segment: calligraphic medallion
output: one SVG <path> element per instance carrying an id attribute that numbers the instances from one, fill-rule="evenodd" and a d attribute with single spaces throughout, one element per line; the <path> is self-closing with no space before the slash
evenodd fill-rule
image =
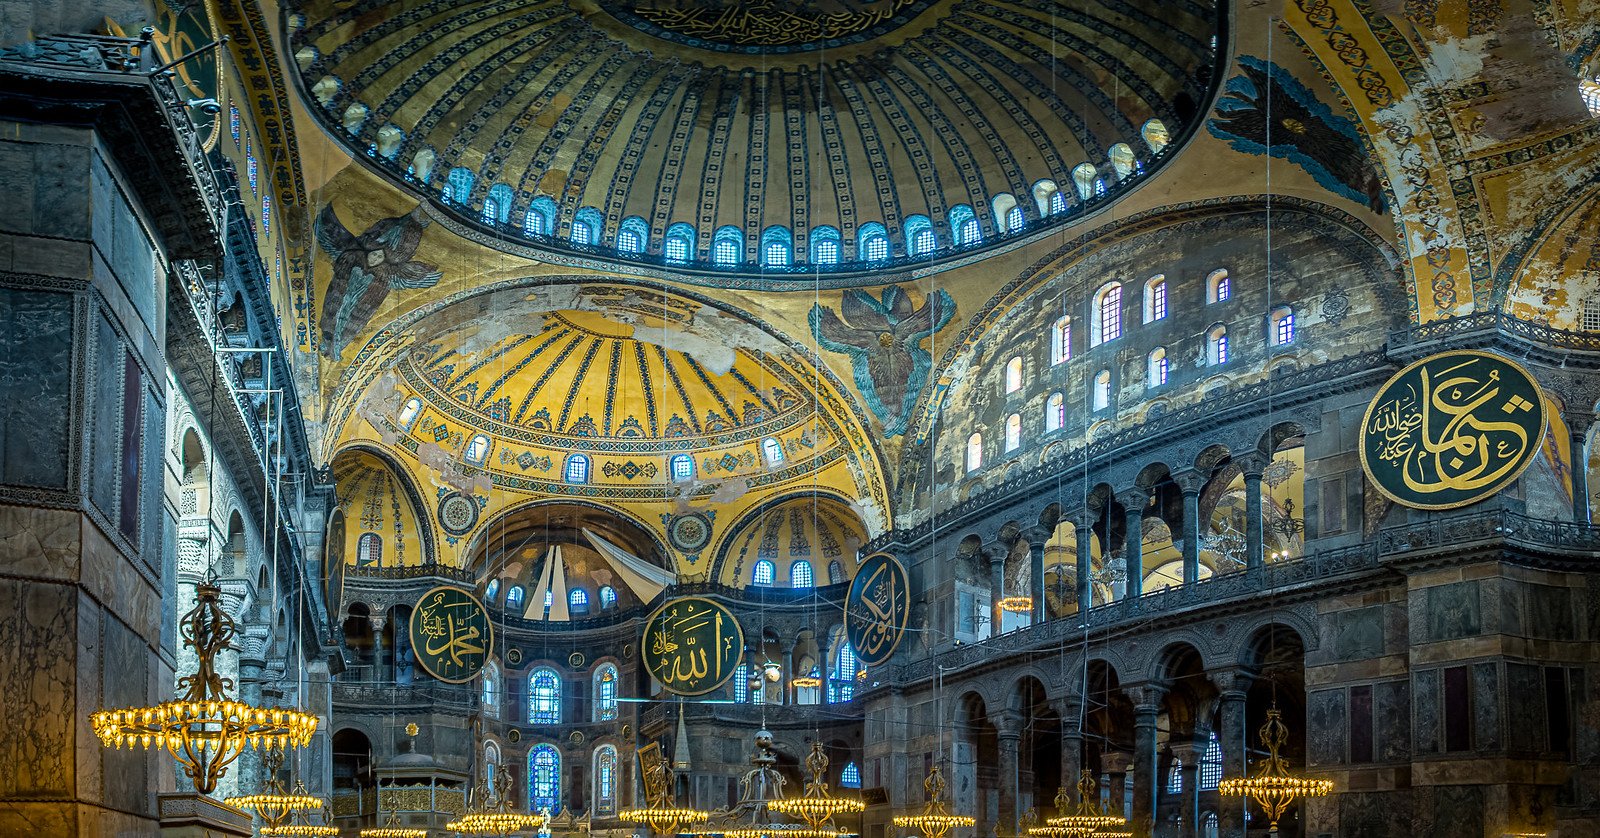
<path id="1" fill-rule="evenodd" d="M 471 593 L 457 587 L 439 586 L 428 591 L 419 599 L 410 619 L 409 634 L 416 661 L 429 675 L 448 683 L 464 683 L 477 676 L 484 667 L 493 649 L 493 628 L 485 608 Z"/>
<path id="2" fill-rule="evenodd" d="M 685 597 L 664 602 L 645 622 L 642 659 L 647 672 L 669 692 L 685 696 L 704 695 L 722 686 L 733 674 L 742 655 L 744 643 L 742 629 L 733 614 L 725 607 L 713 601 L 698 597 Z"/>
<path id="3" fill-rule="evenodd" d="M 1462 350 L 1438 354 L 1406 366 L 1382 386 L 1368 408 L 1362 422 L 1361 456 L 1364 473 L 1385 496 L 1407 507 L 1436 510 L 1463 507 L 1493 495 L 1523 473 L 1542 444 L 1547 419 L 1544 398 L 1536 381 L 1526 369 L 1507 358 L 1483 352 Z"/>
<path id="4" fill-rule="evenodd" d="M 857 658 L 869 668 L 889 661 L 905 632 L 909 619 L 911 595 L 908 573 L 898 559 L 888 553 L 876 553 L 859 564 L 845 601 L 844 619 L 847 638 Z"/>

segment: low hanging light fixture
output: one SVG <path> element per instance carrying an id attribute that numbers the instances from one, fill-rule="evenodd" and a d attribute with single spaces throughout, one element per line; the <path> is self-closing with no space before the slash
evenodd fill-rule
<path id="1" fill-rule="evenodd" d="M 665 838 L 678 834 L 680 829 L 686 825 L 706 823 L 709 818 L 709 813 L 691 808 L 677 806 L 673 798 L 672 768 L 666 759 L 662 759 L 651 768 L 643 778 L 646 787 L 647 807 L 626 809 L 618 811 L 618 818 L 627 823 L 647 825 L 655 835 Z"/>
<path id="2" fill-rule="evenodd" d="M 274 750 L 308 745 L 319 723 L 316 716 L 287 707 L 258 708 L 227 695 L 234 682 L 215 671 L 215 654 L 228 647 L 236 630 L 234 622 L 219 606 L 220 589 L 213 575 L 197 586 L 195 607 L 181 618 L 180 629 L 184 643 L 197 654 L 196 672 L 178 679 L 177 687 L 185 693 L 179 698 L 150 706 L 95 711 L 90 720 L 95 733 L 105 747 L 164 747 L 174 756 L 199 794 L 209 795 L 246 747 Z"/>
<path id="3" fill-rule="evenodd" d="M 813 667 L 807 674 L 794 677 L 791 681 L 791 685 L 798 689 L 812 689 L 820 687 L 823 684 L 818 667 Z"/>
<path id="4" fill-rule="evenodd" d="M 265 828 L 270 829 L 286 826 L 295 813 L 321 810 L 325 804 L 323 799 L 308 793 L 302 781 L 297 781 L 293 791 L 288 791 L 279 776 L 284 756 L 281 751 L 273 750 L 265 753 L 263 766 L 267 777 L 263 791 L 253 794 L 229 797 L 224 802 L 241 810 L 253 811 L 263 820 Z"/>
<path id="5" fill-rule="evenodd" d="M 503 766 L 495 774 L 495 785 L 492 795 L 485 778 L 480 776 L 477 783 L 470 792 L 467 811 L 445 825 L 445 830 L 469 835 L 502 837 L 541 829 L 548 824 L 549 815 L 535 816 L 511 810 L 510 792 L 512 783 L 509 769 Z"/>
<path id="6" fill-rule="evenodd" d="M 363 828 L 359 833 L 361 838 L 427 838 L 427 830 L 423 828 L 405 827 L 400 824 L 397 811 L 390 811 L 388 818 L 382 826 Z"/>
<path id="7" fill-rule="evenodd" d="M 1079 800 L 1076 811 L 1072 814 L 1050 818 L 1047 823 L 1053 826 L 1059 826 L 1074 830 L 1076 835 L 1087 836 L 1103 829 L 1123 826 L 1127 823 L 1124 817 L 1102 811 L 1098 802 L 1097 783 L 1091 770 L 1085 769 L 1081 774 L 1077 787 L 1079 791 Z M 1066 802 L 1064 794 L 1058 794 L 1058 807 Z"/>
<path id="8" fill-rule="evenodd" d="M 1033 597 L 1022 595 L 1006 596 L 998 601 L 998 607 L 1003 611 L 1014 613 L 1031 613 L 1033 606 Z"/>
<path id="9" fill-rule="evenodd" d="M 1029 825 L 1026 829 L 1026 833 L 1034 838 L 1079 838 L 1086 834 L 1082 829 L 1075 827 L 1070 827 L 1048 821 L 1041 825 Z M 1062 785 L 1058 790 L 1054 800 L 1056 811 L 1060 813 L 1068 813 L 1072 807 L 1071 797 L 1066 787 Z"/>
<path id="10" fill-rule="evenodd" d="M 1289 730 L 1282 720 L 1281 714 L 1274 701 L 1259 732 L 1260 740 L 1269 753 L 1255 776 L 1224 779 L 1219 784 L 1218 793 L 1226 797 L 1246 797 L 1255 801 L 1266 814 L 1271 832 L 1276 834 L 1279 821 L 1290 805 L 1300 798 L 1325 796 L 1333 791 L 1334 783 L 1330 780 L 1301 777 L 1291 773 L 1287 760 L 1280 755 L 1280 750 L 1288 740 Z"/>
<path id="11" fill-rule="evenodd" d="M 820 740 L 815 740 L 805 763 L 811 775 L 801 796 L 770 801 L 767 806 L 773 811 L 803 820 L 812 830 L 833 835 L 849 834 L 832 824 L 834 815 L 859 813 L 865 811 L 865 803 L 858 798 L 837 797 L 831 794 L 826 779 L 826 773 L 830 761 Z"/>
<path id="12" fill-rule="evenodd" d="M 921 813 L 914 815 L 896 816 L 893 820 L 894 825 L 904 828 L 916 829 L 926 838 L 942 838 L 953 829 L 974 826 L 975 817 L 950 813 L 947 807 L 946 786 L 940 765 L 936 762 L 931 768 L 923 784 L 928 798 Z"/>
<path id="13" fill-rule="evenodd" d="M 300 811 L 290 822 L 276 826 L 263 827 L 258 833 L 259 838 L 334 838 L 340 834 L 340 829 L 332 824 L 331 814 L 324 808 L 320 810 L 321 823 L 313 823 L 305 811 Z"/>

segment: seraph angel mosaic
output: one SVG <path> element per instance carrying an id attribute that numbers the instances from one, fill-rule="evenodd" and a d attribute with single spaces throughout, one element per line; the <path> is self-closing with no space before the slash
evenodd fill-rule
<path id="1" fill-rule="evenodd" d="M 883 423 L 886 437 L 904 433 L 917 397 L 927 383 L 932 366 L 932 356 L 921 344 L 950 322 L 955 313 L 955 302 L 942 288 L 931 294 L 917 307 L 908 293 L 898 286 L 888 286 L 879 299 L 862 290 L 845 290 L 838 313 L 817 303 L 808 317 L 813 334 L 822 348 L 850 357 L 854 381 L 868 406 Z"/>
<path id="2" fill-rule="evenodd" d="M 324 294 L 321 322 L 322 352 L 336 359 L 343 349 L 368 323 L 392 289 L 419 289 L 433 287 L 443 274 L 435 265 L 413 259 L 425 228 L 431 223 L 420 208 L 402 216 L 380 219 L 359 235 L 351 233 L 339 220 L 330 203 L 319 214 L 315 228 L 317 239 L 333 261 L 333 277 Z"/>

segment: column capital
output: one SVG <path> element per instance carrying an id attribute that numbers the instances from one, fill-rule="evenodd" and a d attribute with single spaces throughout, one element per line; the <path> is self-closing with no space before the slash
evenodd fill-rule
<path id="1" fill-rule="evenodd" d="M 998 541 L 992 541 L 982 544 L 981 551 L 989 561 L 991 565 L 998 564 L 1002 564 L 1009 556 L 1011 549 L 1011 545 Z"/>
<path id="2" fill-rule="evenodd" d="M 1233 463 L 1240 469 L 1243 476 L 1246 480 L 1259 480 L 1270 463 L 1270 459 L 1257 451 L 1233 458 Z"/>
<path id="3" fill-rule="evenodd" d="M 1101 770 L 1109 774 L 1127 773 L 1133 765 L 1133 755 L 1125 752 L 1108 752 L 1101 755 Z"/>
<path id="4" fill-rule="evenodd" d="M 1161 702 L 1167 693 L 1169 688 L 1164 684 L 1154 683 L 1148 683 L 1124 687 L 1124 693 L 1135 706 L 1135 715 L 1153 715 L 1159 712 Z"/>
<path id="5" fill-rule="evenodd" d="M 1029 544 L 1030 549 L 1035 548 L 1041 549 L 1054 534 L 1052 529 L 1041 526 L 1033 526 L 1023 530 L 1019 535 L 1019 539 Z"/>
<path id="6" fill-rule="evenodd" d="M 1257 677 L 1257 673 L 1252 670 L 1242 667 L 1233 667 L 1209 672 L 1209 678 L 1221 694 L 1221 699 L 1225 701 L 1232 700 L 1243 701 L 1251 685 Z"/>
<path id="7" fill-rule="evenodd" d="M 1169 747 L 1174 757 L 1186 768 L 1197 767 L 1199 757 L 1203 755 L 1206 747 L 1194 742 L 1185 742 L 1180 741 L 1171 743 Z"/>
<path id="8" fill-rule="evenodd" d="M 1005 740 L 1015 740 L 1020 738 L 1023 725 L 1023 718 L 1021 713 L 1008 709 L 995 714 L 990 718 L 996 729 L 998 739 Z"/>
<path id="9" fill-rule="evenodd" d="M 1123 505 L 1127 514 L 1132 514 L 1137 511 L 1142 514 L 1143 510 L 1148 506 L 1151 494 L 1147 488 L 1132 487 L 1117 491 L 1114 496 L 1117 502 Z"/>
<path id="10" fill-rule="evenodd" d="M 1100 516 L 1086 507 L 1082 507 L 1067 512 L 1062 515 L 1062 520 L 1071 523 L 1079 533 L 1091 529 L 1095 522 L 1100 521 Z"/>
<path id="11" fill-rule="evenodd" d="M 1064 736 L 1069 730 L 1074 735 L 1082 735 L 1080 720 L 1080 713 L 1082 709 L 1082 702 L 1080 698 L 1074 696 L 1050 700 L 1051 707 L 1056 710 L 1061 720 Z"/>
<path id="12" fill-rule="evenodd" d="M 1183 495 L 1199 495 L 1210 476 L 1193 469 L 1186 469 L 1171 475 L 1172 481 L 1176 484 Z"/>

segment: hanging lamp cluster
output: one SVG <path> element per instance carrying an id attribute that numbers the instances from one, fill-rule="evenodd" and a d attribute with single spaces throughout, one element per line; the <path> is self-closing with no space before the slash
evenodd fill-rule
<path id="1" fill-rule="evenodd" d="M 397 811 L 391 811 L 383 826 L 363 828 L 360 832 L 360 838 L 427 838 L 427 830 L 423 828 L 405 827 L 400 824 Z"/>
<path id="2" fill-rule="evenodd" d="M 1091 770 L 1084 769 L 1077 785 L 1079 793 L 1079 800 L 1076 810 L 1071 814 L 1049 818 L 1046 824 L 1071 830 L 1070 836 L 1088 836 L 1096 834 L 1101 830 L 1126 825 L 1126 819 L 1121 816 L 1102 811 L 1098 797 L 1098 785 Z M 1068 800 L 1065 789 L 1061 789 L 1056 798 L 1058 811 L 1064 810 Z"/>
<path id="3" fill-rule="evenodd" d="M 801 796 L 770 801 L 767 807 L 776 812 L 803 820 L 810 828 L 821 835 L 842 836 L 850 834 L 831 823 L 833 818 L 837 814 L 855 814 L 865 811 L 865 804 L 861 799 L 838 797 L 831 794 L 826 779 L 826 773 L 830 761 L 820 741 L 813 741 L 811 752 L 805 762 L 811 775 Z M 815 838 L 809 835 L 798 838 Z"/>
<path id="4" fill-rule="evenodd" d="M 1248 777 L 1224 779 L 1218 784 L 1219 795 L 1231 797 L 1246 797 L 1255 801 L 1263 810 L 1273 830 L 1277 829 L 1278 823 L 1290 805 L 1300 798 L 1321 797 L 1333 792 L 1334 784 L 1331 780 L 1307 778 L 1291 774 L 1288 761 L 1280 755 L 1280 750 L 1288 741 L 1288 730 L 1275 703 L 1267 712 L 1266 719 L 1258 734 L 1268 753 L 1257 774 Z"/>
<path id="5" fill-rule="evenodd" d="M 1014 613 L 1031 613 L 1033 608 L 1033 600 L 1031 596 L 1015 595 L 1004 597 L 998 601 L 998 607 L 1003 611 Z"/>
<path id="6" fill-rule="evenodd" d="M 292 816 L 299 813 L 321 810 L 326 803 L 323 799 L 308 793 L 302 781 L 297 780 L 292 791 L 288 790 L 280 776 L 284 755 L 282 751 L 272 749 L 263 756 L 263 769 L 267 778 L 262 791 L 254 794 L 234 796 L 225 799 L 226 803 L 239 809 L 254 812 L 264 822 L 264 829 L 275 829 L 289 825 Z"/>
<path id="7" fill-rule="evenodd" d="M 548 821 L 548 815 L 536 816 L 513 811 L 511 807 L 511 771 L 503 766 L 495 773 L 494 788 L 492 794 L 485 777 L 481 776 L 470 792 L 467 811 L 445 825 L 446 830 L 469 835 L 486 836 L 509 836 L 517 833 L 540 830 Z"/>
<path id="8" fill-rule="evenodd" d="M 934 763 L 923 783 L 927 796 L 927 801 L 922 812 L 915 815 L 897 816 L 892 820 L 896 826 L 918 830 L 925 838 L 942 838 L 953 829 L 973 826 L 976 822 L 974 817 L 950 813 L 947 807 L 946 784 L 939 764 Z"/>
<path id="9" fill-rule="evenodd" d="M 644 774 L 643 779 L 646 787 L 647 807 L 626 809 L 617 812 L 619 819 L 628 823 L 647 825 L 656 836 L 675 836 L 683 826 L 705 823 L 709 817 L 709 813 L 691 808 L 677 806 L 673 798 L 673 782 L 671 765 L 663 758 Z"/>
<path id="10" fill-rule="evenodd" d="M 182 617 L 179 625 L 184 644 L 194 650 L 198 658 L 195 672 L 178 679 L 177 688 L 185 691 L 181 698 L 151 706 L 96 711 L 91 716 L 92 729 L 105 747 L 165 747 L 179 763 L 199 794 L 210 794 L 245 748 L 277 750 L 308 745 L 318 725 L 318 717 L 291 708 L 258 708 L 228 696 L 234 682 L 215 671 L 215 655 L 228 646 L 236 631 L 234 621 L 219 607 L 220 588 L 212 575 L 197 587 L 196 606 Z"/>

